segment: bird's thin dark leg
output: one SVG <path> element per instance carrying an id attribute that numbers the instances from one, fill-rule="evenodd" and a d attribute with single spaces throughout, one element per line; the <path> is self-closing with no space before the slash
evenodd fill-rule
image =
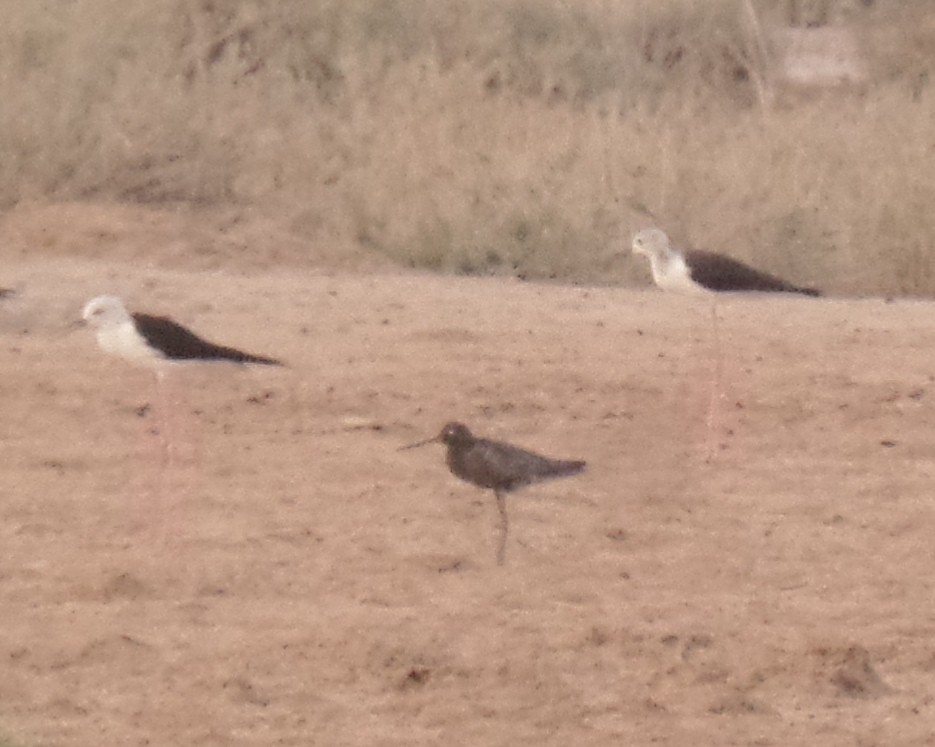
<path id="1" fill-rule="evenodd" d="M 505 558 L 505 550 L 509 527 L 504 494 L 499 490 L 494 490 L 501 521 L 499 543 L 497 553 L 497 561 L 498 565 L 503 565 Z"/>

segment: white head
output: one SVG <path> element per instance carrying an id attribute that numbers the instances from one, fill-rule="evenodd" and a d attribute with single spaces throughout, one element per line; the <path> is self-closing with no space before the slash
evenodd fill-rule
<path id="1" fill-rule="evenodd" d="M 98 330 L 114 327 L 133 321 L 120 299 L 114 296 L 97 296 L 86 303 L 82 312 L 83 321 Z"/>
<path id="2" fill-rule="evenodd" d="M 682 253 L 672 248 L 668 236 L 659 229 L 652 228 L 639 231 L 634 237 L 632 245 L 633 253 L 645 256 L 649 259 L 653 279 L 656 285 L 665 290 L 693 293 L 693 294 L 709 292 L 692 280 L 692 274 Z"/>
<path id="3" fill-rule="evenodd" d="M 161 362 L 162 358 L 140 335 L 133 318 L 128 312 L 119 298 L 112 296 L 100 296 L 92 299 L 86 304 L 82 312 L 82 322 L 95 330 L 98 343 L 103 351 L 123 358 L 133 363 L 151 367 Z"/>
<path id="4" fill-rule="evenodd" d="M 632 244 L 632 250 L 634 254 L 639 254 L 647 257 L 651 260 L 664 261 L 668 259 L 672 253 L 672 250 L 669 238 L 662 230 L 654 228 L 640 230 L 634 237 Z"/>

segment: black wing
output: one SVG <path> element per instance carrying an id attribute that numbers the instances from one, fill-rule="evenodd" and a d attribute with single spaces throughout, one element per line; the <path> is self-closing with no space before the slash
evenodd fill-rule
<path id="1" fill-rule="evenodd" d="M 586 465 L 584 461 L 554 460 L 516 447 L 509 444 L 485 439 L 478 439 L 468 449 L 449 455 L 449 466 L 456 475 L 479 486 L 509 491 L 537 481 L 575 474 L 582 471 Z"/>
<path id="2" fill-rule="evenodd" d="M 711 252 L 699 251 L 689 251 L 686 255 L 693 280 L 706 288 L 716 291 L 746 291 L 799 293 L 811 296 L 821 295 L 818 290 L 796 286 L 770 274 L 756 270 L 732 258 Z"/>
<path id="3" fill-rule="evenodd" d="M 278 360 L 249 354 L 233 348 L 217 345 L 201 338 L 189 330 L 168 318 L 138 313 L 133 313 L 133 318 L 137 329 L 146 342 L 163 353 L 166 358 L 174 360 L 226 360 L 241 363 L 255 363 L 271 365 L 282 365 Z"/>

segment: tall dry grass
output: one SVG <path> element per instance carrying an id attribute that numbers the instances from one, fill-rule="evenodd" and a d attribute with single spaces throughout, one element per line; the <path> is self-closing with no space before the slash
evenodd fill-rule
<path id="1" fill-rule="evenodd" d="M 31 200 L 113 200 L 152 204 L 274 206 L 291 231 L 307 238 L 310 259 L 317 245 L 336 242 L 392 257 L 402 264 L 466 273 L 500 272 L 594 282 L 645 279 L 646 268 L 614 253 L 627 247 L 632 230 L 653 222 L 679 240 L 721 249 L 793 278 L 844 293 L 935 295 L 935 216 L 935 101 L 928 80 L 935 25 L 923 0 L 861 11 L 854 22 L 903 33 L 905 55 L 880 55 L 877 78 L 863 91 L 821 94 L 764 106 L 766 70 L 757 23 L 776 23 L 786 3 L 731 0 L 591 0 L 572 5 L 554 0 L 477 0 L 466 4 L 435 0 L 281 0 L 275 4 L 254 0 L 74 0 L 68 3 L 28 3 L 0 0 L 0 206 Z"/>

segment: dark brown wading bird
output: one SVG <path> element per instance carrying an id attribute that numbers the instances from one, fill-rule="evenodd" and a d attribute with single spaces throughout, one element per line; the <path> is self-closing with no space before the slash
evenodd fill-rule
<path id="1" fill-rule="evenodd" d="M 505 494 L 536 482 L 580 473 L 586 466 L 585 461 L 569 460 L 554 460 L 503 442 L 475 437 L 465 425 L 455 422 L 446 424 L 439 435 L 404 447 L 400 451 L 436 442 L 444 443 L 447 447 L 447 464 L 453 474 L 462 479 L 479 487 L 492 489 L 495 494 L 501 521 L 501 528 L 496 561 L 501 565 L 504 561 L 508 524 L 505 502 Z"/>

